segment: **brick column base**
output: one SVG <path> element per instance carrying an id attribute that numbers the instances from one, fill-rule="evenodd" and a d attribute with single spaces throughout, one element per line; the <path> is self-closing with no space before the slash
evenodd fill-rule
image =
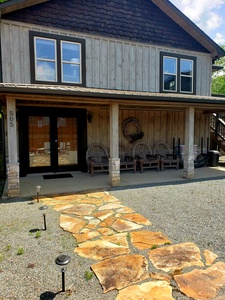
<path id="1" fill-rule="evenodd" d="M 183 177 L 186 179 L 193 179 L 195 174 L 194 169 L 194 156 L 189 156 L 186 160 L 184 157 L 184 172 Z"/>
<path id="2" fill-rule="evenodd" d="M 117 159 L 111 158 L 109 160 L 109 184 L 112 186 L 120 186 L 120 158 Z"/>
<path id="3" fill-rule="evenodd" d="M 12 198 L 13 197 L 18 197 L 20 193 L 19 180 L 19 163 L 15 164 L 7 164 L 7 170 L 8 188 L 8 197 Z"/>

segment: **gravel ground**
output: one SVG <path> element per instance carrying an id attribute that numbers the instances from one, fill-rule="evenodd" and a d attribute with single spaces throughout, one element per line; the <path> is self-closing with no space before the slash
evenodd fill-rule
<path id="1" fill-rule="evenodd" d="M 116 290 L 103 295 L 98 279 L 94 276 L 89 281 L 85 277 L 85 271 L 90 272 L 90 267 L 95 261 L 74 255 L 75 241 L 72 235 L 62 230 L 59 226 L 59 219 L 60 213 L 53 210 L 49 207 L 46 211 L 47 230 L 43 231 L 43 211 L 38 210 L 42 203 L 33 203 L 32 199 L 14 199 L 12 200 L 0 200 L 0 300 L 70 299 L 89 300 L 114 300 L 118 294 Z M 111 190 L 110 193 L 119 199 L 122 204 L 130 207 L 150 220 L 153 224 L 151 230 L 160 231 L 166 235 L 174 244 L 186 242 L 193 242 L 202 250 L 206 248 L 219 255 L 217 261 L 225 261 L 225 238 L 224 234 L 225 222 L 224 214 L 225 194 L 225 179 L 219 180 L 206 181 L 140 188 L 135 187 L 131 189 Z M 55 264 L 55 258 L 61 254 L 67 254 L 71 256 L 71 260 L 66 272 L 66 293 L 58 293 L 61 289 L 61 272 Z M 173 297 L 177 300 L 184 300 L 189 299 L 180 293 L 174 292 Z"/>

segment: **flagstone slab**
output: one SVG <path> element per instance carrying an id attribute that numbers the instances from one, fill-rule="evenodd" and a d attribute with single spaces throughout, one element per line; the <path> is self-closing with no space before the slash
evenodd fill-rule
<path id="1" fill-rule="evenodd" d="M 74 205 L 74 206 L 64 211 L 65 213 L 70 214 L 74 214 L 80 216 L 82 216 L 91 215 L 92 213 L 96 208 L 96 206 L 92 204 L 77 204 L 79 205 Z"/>
<path id="2" fill-rule="evenodd" d="M 129 214 L 123 215 L 123 218 L 138 224 L 140 224 L 148 226 L 152 225 L 152 223 L 147 219 L 143 216 L 137 213 L 133 213 Z"/>
<path id="3" fill-rule="evenodd" d="M 89 221 L 87 220 L 88 223 L 85 227 L 89 229 L 94 229 L 100 224 L 100 220 L 95 218 L 94 218 Z"/>
<path id="4" fill-rule="evenodd" d="M 115 234 L 115 233 L 111 228 L 105 227 L 101 227 L 103 228 L 98 228 L 98 232 L 102 235 L 106 236 Z"/>
<path id="5" fill-rule="evenodd" d="M 104 220 L 99 226 L 104 227 L 109 227 L 116 221 L 116 217 L 114 216 L 110 216 L 112 217 L 109 217 L 105 219 Z"/>
<path id="6" fill-rule="evenodd" d="M 150 278 L 157 280 L 166 281 L 169 283 L 171 282 L 172 277 L 170 275 L 159 273 L 154 272 L 150 272 Z"/>
<path id="7" fill-rule="evenodd" d="M 121 219 L 116 220 L 114 223 L 113 223 L 111 227 L 118 232 L 122 232 L 127 231 L 139 229 L 143 227 L 142 225 L 139 225 L 135 223 Z"/>
<path id="8" fill-rule="evenodd" d="M 115 202 L 120 203 L 120 201 L 115 197 L 109 194 L 105 194 L 103 198 L 103 201 L 106 202 Z"/>
<path id="9" fill-rule="evenodd" d="M 93 215 L 96 219 L 97 218 L 102 221 L 113 215 L 115 213 L 111 210 L 110 209 L 106 210 L 100 211 L 93 213 Z"/>
<path id="10" fill-rule="evenodd" d="M 92 193 L 88 193 L 87 196 L 93 198 L 102 198 L 108 194 L 105 192 L 94 192 Z"/>
<path id="11" fill-rule="evenodd" d="M 188 242 L 190 243 L 186 243 L 169 246 L 164 247 L 152 250 L 150 250 L 148 254 L 149 258 L 155 267 L 155 268 L 160 269 L 166 272 L 172 271 L 181 270 L 187 267 L 196 266 L 202 267 L 204 265 L 201 260 L 201 257 L 199 248 L 193 243 Z"/>
<path id="12" fill-rule="evenodd" d="M 132 209 L 128 207 L 124 206 L 125 207 L 122 207 L 116 210 L 118 214 L 119 213 L 128 214 L 128 213 L 132 213 L 136 212 Z"/>
<path id="13" fill-rule="evenodd" d="M 99 209 L 99 211 L 104 210 L 109 210 L 114 209 L 123 208 L 124 206 L 118 203 L 109 203 L 105 204 L 97 209 Z"/>
<path id="14" fill-rule="evenodd" d="M 148 249 L 152 247 L 154 245 L 162 245 L 167 243 L 171 243 L 171 241 L 164 235 L 160 232 L 154 232 L 143 230 L 145 231 L 141 231 L 131 232 L 130 235 L 132 244 L 137 248 L 141 250 Z"/>
<path id="15" fill-rule="evenodd" d="M 58 204 L 54 206 L 54 210 L 59 211 L 63 211 L 70 208 L 74 206 L 74 204 L 69 203 L 67 204 Z"/>
<path id="16" fill-rule="evenodd" d="M 101 237 L 102 240 L 112 242 L 110 243 L 115 243 L 115 244 L 123 246 L 128 247 L 127 234 L 125 233 L 119 233 L 115 234 L 111 236 L 105 236 Z"/>
<path id="17" fill-rule="evenodd" d="M 85 233 L 81 233 L 73 234 L 73 235 L 76 239 L 78 243 L 83 242 L 84 242 L 100 235 L 99 232 L 95 231 L 90 231 Z"/>
<path id="18" fill-rule="evenodd" d="M 72 233 L 78 233 L 85 225 L 86 223 L 87 222 L 81 219 L 80 219 L 65 215 L 61 215 L 60 218 L 60 226 L 64 229 L 62 230 L 68 231 Z"/>
<path id="19" fill-rule="evenodd" d="M 148 282 L 138 285 L 134 286 L 130 286 L 120 291 L 116 299 L 117 300 L 169 300 L 175 300 L 172 296 L 172 289 L 168 282 L 162 281 L 159 281 L 155 282 Z"/>
<path id="20" fill-rule="evenodd" d="M 208 266 L 212 265 L 215 260 L 218 256 L 219 255 L 217 255 L 211 251 L 206 249 L 203 251 L 203 253 L 206 263 L 207 267 Z"/>
<path id="21" fill-rule="evenodd" d="M 182 293 L 186 294 L 188 297 L 192 297 L 196 300 L 207 300 L 215 298 L 217 295 L 217 291 L 225 285 L 225 263 L 219 262 L 205 270 L 194 269 L 194 270 L 188 273 L 180 275 L 175 275 L 174 278 L 178 285 Z"/>
<path id="22" fill-rule="evenodd" d="M 93 259 L 96 260 L 101 260 L 106 258 L 120 255 L 124 254 L 128 254 L 130 251 L 128 245 L 127 247 L 115 244 L 107 241 L 101 240 L 97 240 L 95 241 L 89 241 L 79 244 L 79 247 L 74 250 L 74 252 L 79 254 L 80 256 Z"/>
<path id="23" fill-rule="evenodd" d="M 106 293 L 112 290 L 119 290 L 124 288 L 131 284 L 139 282 L 149 278 L 148 269 L 148 263 L 145 257 L 141 255 L 133 254 L 129 254 L 127 255 L 123 255 L 116 257 L 112 258 L 108 258 L 102 261 L 91 266 L 91 268 L 96 275 L 103 289 L 103 293 Z"/>

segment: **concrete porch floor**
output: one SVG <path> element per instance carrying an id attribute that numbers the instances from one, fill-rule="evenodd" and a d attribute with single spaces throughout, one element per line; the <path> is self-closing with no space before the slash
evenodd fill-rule
<path id="1" fill-rule="evenodd" d="M 57 194 L 74 193 L 86 191 L 107 190 L 140 187 L 171 184 L 184 183 L 189 181 L 183 178 L 183 169 L 176 170 L 172 168 L 158 172 L 154 169 L 150 170 L 146 170 L 142 173 L 138 172 L 135 174 L 130 171 L 125 171 L 121 172 L 121 181 L 119 187 L 111 187 L 108 182 L 109 178 L 108 173 L 96 173 L 92 178 L 89 173 L 83 173 L 78 171 L 74 172 L 69 172 L 73 177 L 69 178 L 55 179 L 44 179 L 42 174 L 30 174 L 25 177 L 20 177 L 20 197 L 31 197 L 36 196 L 35 185 L 41 185 L 40 196 Z M 225 164 L 221 161 L 218 167 L 204 167 L 195 169 L 195 177 L 191 180 L 193 181 L 212 180 L 225 178 Z M 7 180 L 6 182 L 2 197 L 3 199 L 8 198 L 7 193 Z"/>

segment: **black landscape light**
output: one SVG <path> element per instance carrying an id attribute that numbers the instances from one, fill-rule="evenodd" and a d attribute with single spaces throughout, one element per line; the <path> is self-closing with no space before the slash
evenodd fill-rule
<path id="1" fill-rule="evenodd" d="M 39 203 L 39 197 L 41 186 L 37 185 L 35 186 L 37 198 L 37 203 Z"/>
<path id="2" fill-rule="evenodd" d="M 46 221 L 46 213 L 43 213 L 44 225 L 44 229 L 42 230 L 47 230 Z M 44 205 L 40 207 L 39 210 L 45 210 L 49 207 L 45 205 Z"/>
<path id="3" fill-rule="evenodd" d="M 62 273 L 62 292 L 65 292 L 65 275 L 66 267 L 70 261 L 70 256 L 62 254 L 63 255 L 58 256 L 55 260 L 55 263 L 59 266 Z"/>

